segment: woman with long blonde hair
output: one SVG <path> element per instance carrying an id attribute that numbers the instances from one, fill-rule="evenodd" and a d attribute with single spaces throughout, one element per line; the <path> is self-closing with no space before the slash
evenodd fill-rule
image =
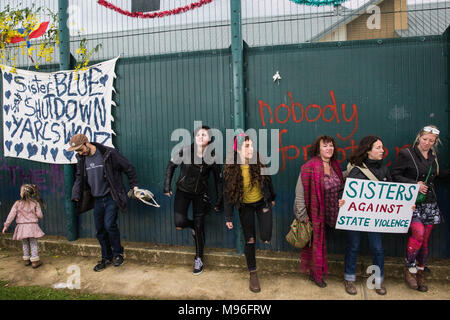
<path id="1" fill-rule="evenodd" d="M 426 292 L 428 289 L 425 279 L 425 265 L 429 250 L 429 240 L 433 226 L 442 222 L 443 217 L 438 205 L 434 187 L 434 183 L 437 177 L 441 178 L 449 176 L 449 170 L 444 170 L 440 169 L 437 155 L 437 145 L 441 143 L 439 137 L 440 131 L 436 126 L 428 125 L 420 130 L 412 146 L 401 151 L 398 157 L 394 162 L 391 169 L 393 180 L 398 182 L 420 184 L 418 202 L 416 199 L 416 206 L 412 218 L 410 228 L 410 235 L 407 245 L 407 251 L 405 271 L 405 281 L 410 288 L 419 291 Z"/>

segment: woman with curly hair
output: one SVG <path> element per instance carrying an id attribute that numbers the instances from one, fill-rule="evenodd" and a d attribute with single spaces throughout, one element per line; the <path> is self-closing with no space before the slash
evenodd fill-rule
<path id="1" fill-rule="evenodd" d="M 248 269 L 250 273 L 250 278 L 249 289 L 255 293 L 261 291 L 257 274 L 255 250 L 256 235 L 255 214 L 258 220 L 258 228 L 261 240 L 267 244 L 271 240 L 272 232 L 272 208 L 275 204 L 275 196 L 276 196 L 270 176 L 262 174 L 262 169 L 266 167 L 261 161 L 260 156 L 254 149 L 253 141 L 242 132 L 237 135 L 234 140 L 234 149 L 232 154 L 232 158 L 227 161 L 224 172 L 224 202 L 226 225 L 229 230 L 233 228 L 233 222 L 234 207 L 238 208 L 240 221 L 244 235 L 245 243 L 245 255 Z"/>
<path id="2" fill-rule="evenodd" d="M 313 233 L 310 245 L 302 249 L 300 272 L 309 273 L 310 279 L 318 286 L 322 288 L 328 286 L 322 278 L 327 276 L 327 264 L 325 230 L 325 224 L 334 229 L 341 202 L 339 199 L 339 193 L 343 188 L 343 176 L 342 171 L 336 159 L 336 155 L 337 147 L 334 139 L 330 136 L 322 135 L 315 140 L 309 150 L 310 160 L 302 165 L 296 188 L 296 196 L 294 210 L 297 219 L 302 222 L 304 221 L 312 223 Z"/>

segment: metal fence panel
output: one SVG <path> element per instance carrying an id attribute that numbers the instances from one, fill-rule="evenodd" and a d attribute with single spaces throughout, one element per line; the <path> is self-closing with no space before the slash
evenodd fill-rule
<path id="1" fill-rule="evenodd" d="M 258 242 L 258 249 L 292 250 L 284 240 L 293 216 L 292 210 L 295 186 L 301 164 L 306 160 L 305 149 L 319 133 L 337 137 L 343 167 L 351 151 L 361 137 L 373 133 L 381 136 L 389 154 L 386 161 L 393 161 L 398 148 L 411 143 L 419 128 L 431 122 L 441 129 L 444 144 L 440 150 L 442 167 L 449 164 L 448 99 L 448 38 L 441 35 L 450 23 L 449 1 L 436 2 L 395 0 L 349 1 L 340 6 L 310 7 L 296 4 L 289 0 L 242 0 L 242 30 L 247 47 L 245 53 L 246 122 L 248 128 L 280 128 L 280 172 L 273 177 L 278 195 L 274 212 L 273 240 L 270 248 Z M 230 0 L 216 0 L 200 8 L 181 14 L 158 19 L 139 19 L 127 17 L 100 6 L 94 1 L 70 1 L 71 52 L 79 60 L 76 50 L 82 38 L 87 38 L 88 50 L 100 43 L 103 47 L 91 57 L 92 63 L 120 56 L 116 68 L 117 78 L 114 83 L 117 93 L 112 97 L 118 106 L 113 108 L 114 145 L 135 165 L 141 185 L 153 191 L 161 205 L 160 210 L 130 200 L 127 213 L 120 214 L 119 225 L 124 240 L 183 245 L 193 244 L 188 231 L 176 232 L 173 221 L 173 199 L 167 199 L 162 193 L 164 173 L 174 142 L 170 141 L 170 135 L 176 128 L 186 128 L 192 132 L 194 119 L 224 131 L 233 126 L 230 13 Z M 65 235 L 64 192 L 62 166 L 43 164 L 1 156 L 0 220 L 4 221 L 14 201 L 18 199 L 20 183 L 33 182 L 38 184 L 48 205 L 42 227 L 47 234 Z M 226 231 L 223 214 L 212 213 L 206 217 L 207 247 L 235 247 L 236 230 Z M 433 230 L 430 254 L 435 257 L 450 257 L 449 223 L 444 223 Z M 406 235 L 385 235 L 386 255 L 404 256 Z M 345 233 L 340 230 L 327 233 L 329 253 L 342 253 L 345 248 Z M 90 212 L 79 216 L 79 237 L 96 237 L 93 218 Z M 440 184 L 437 189 L 439 201 L 448 222 L 449 218 L 448 184 Z M 368 21 L 373 13 L 367 11 L 374 4 L 380 8 L 380 28 L 368 29 Z M 57 11 L 57 1 L 40 1 L 22 0 L 22 6 L 37 5 Z M 167 10 L 193 2 L 189 0 L 161 1 L 160 10 Z M 59 59 L 57 53 L 53 62 L 40 67 L 41 72 L 57 71 Z M 17 61 L 20 68 L 33 68 L 29 58 L 21 55 Z M 111 0 L 116 5 L 131 11 L 132 0 Z M 328 108 L 324 116 L 319 114 L 336 99 L 338 121 Z M 278 84 L 272 77 L 278 70 L 282 78 Z M 364 245 L 361 252 L 368 253 L 368 247 Z"/>
<path id="2" fill-rule="evenodd" d="M 273 177 L 278 198 L 274 214 L 274 248 L 278 250 L 291 250 L 284 239 L 293 218 L 294 191 L 301 165 L 307 160 L 306 150 L 318 135 L 326 134 L 335 137 L 339 149 L 339 159 L 344 170 L 353 147 L 366 135 L 373 134 L 381 137 L 389 155 L 385 160 L 388 165 L 394 160 L 399 148 L 412 143 L 419 129 L 427 124 L 432 123 L 442 129 L 442 137 L 448 137 L 448 118 L 447 57 L 443 55 L 446 43 L 442 37 L 376 41 L 362 41 L 337 44 L 316 44 L 295 46 L 250 48 L 247 53 L 247 106 L 249 128 L 276 128 L 280 130 L 280 172 Z M 448 254 L 446 226 L 438 226 L 433 233 L 431 243 L 433 255 L 440 256 Z M 404 255 L 406 235 L 388 235 L 384 236 L 386 255 L 399 256 Z M 327 244 L 330 253 L 344 253 L 346 236 L 340 231 L 330 232 Z M 440 150 L 440 160 L 442 165 L 449 163 L 448 144 L 444 144 Z M 277 70 L 282 78 L 278 83 L 271 78 Z M 447 198 L 440 198 L 441 205 L 445 205 Z M 332 107 L 336 107 L 336 113 L 333 117 Z M 367 245 L 362 250 L 367 253 Z"/>
<path id="3" fill-rule="evenodd" d="M 231 99 L 231 84 L 230 55 L 228 51 L 217 51 L 191 54 L 167 55 L 157 57 L 121 59 L 117 66 L 116 94 L 115 99 L 119 107 L 113 109 L 115 130 L 118 134 L 114 142 L 115 146 L 135 165 L 140 183 L 145 188 L 152 190 L 161 206 L 159 210 L 131 200 L 127 212 L 120 215 L 119 222 L 123 238 L 127 240 L 175 244 L 191 244 L 190 232 L 185 231 L 181 232 L 175 230 L 173 219 L 173 196 L 170 200 L 162 193 L 166 166 L 170 158 L 170 152 L 177 143 L 169 140 L 174 129 L 184 128 L 192 132 L 194 120 L 200 120 L 205 124 L 223 131 L 233 125 L 229 116 L 232 112 Z M 208 245 L 220 247 L 224 246 L 228 247 L 233 246 L 232 233 L 226 233 L 223 215 L 212 213 L 206 217 L 207 239 Z M 80 221 L 81 230 L 80 237 L 91 237 L 96 234 L 91 215 L 83 214 Z M 175 183 L 179 173 L 177 169 L 171 184 L 175 191 Z"/>

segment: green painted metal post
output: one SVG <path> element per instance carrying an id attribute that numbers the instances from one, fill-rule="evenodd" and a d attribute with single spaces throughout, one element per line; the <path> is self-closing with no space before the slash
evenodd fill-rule
<path id="1" fill-rule="evenodd" d="M 69 241 L 73 241 L 78 239 L 78 217 L 73 203 L 71 200 L 71 192 L 74 181 L 74 165 L 64 165 L 64 177 L 65 199 L 66 229 L 66 236 Z M 70 47 L 70 33 L 67 25 L 68 15 L 67 11 L 68 7 L 68 0 L 58 0 L 59 14 L 58 13 L 59 21 L 59 38 L 60 60 L 60 70 L 71 70 Z"/>
<path id="2" fill-rule="evenodd" d="M 244 84 L 244 71 L 243 64 L 244 60 L 243 51 L 242 25 L 241 16 L 241 0 L 230 0 L 231 18 L 231 37 L 232 41 L 231 46 L 232 53 L 233 85 L 233 102 L 234 130 L 240 128 L 245 130 L 245 117 Z M 236 248 L 238 253 L 243 253 L 244 249 L 244 245 L 242 228 L 238 219 L 235 219 L 236 223 Z"/>

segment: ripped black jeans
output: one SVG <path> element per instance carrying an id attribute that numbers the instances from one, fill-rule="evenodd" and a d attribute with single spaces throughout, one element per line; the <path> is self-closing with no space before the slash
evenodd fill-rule
<path id="1" fill-rule="evenodd" d="M 195 238 L 196 254 L 196 258 L 203 258 L 203 255 L 205 243 L 205 235 L 204 226 L 205 216 L 207 212 L 206 205 L 202 198 L 202 195 L 197 195 L 185 192 L 177 189 L 175 194 L 174 205 L 174 223 L 177 228 L 184 228 L 188 227 L 194 230 L 196 235 Z M 188 219 L 188 210 L 191 202 L 192 202 L 193 214 L 193 220 Z"/>
<path id="2" fill-rule="evenodd" d="M 258 221 L 259 238 L 263 241 L 268 243 L 271 239 L 272 233 L 272 211 L 271 206 L 265 209 L 265 202 L 261 200 L 254 203 L 242 203 L 239 209 L 240 222 L 243 230 L 245 242 L 245 247 L 244 251 L 246 259 L 248 270 L 252 271 L 256 270 L 256 251 L 255 247 L 256 237 L 256 232 L 255 213 Z"/>

